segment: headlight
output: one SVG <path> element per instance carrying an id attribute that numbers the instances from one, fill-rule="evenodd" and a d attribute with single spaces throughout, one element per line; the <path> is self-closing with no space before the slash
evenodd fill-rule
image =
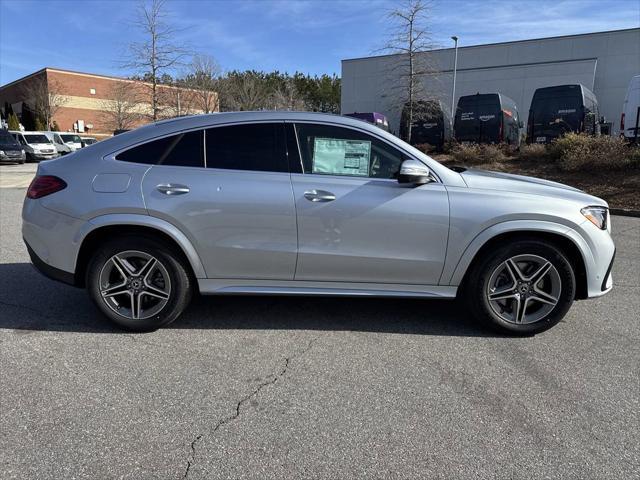
<path id="1" fill-rule="evenodd" d="M 0 155 L 4 155 L 6 153 L 4 151 L 0 150 Z"/>
<path id="2" fill-rule="evenodd" d="M 599 206 L 590 206 L 581 209 L 581 213 L 590 221 L 596 226 L 602 230 L 606 230 L 608 225 L 608 208 Z"/>

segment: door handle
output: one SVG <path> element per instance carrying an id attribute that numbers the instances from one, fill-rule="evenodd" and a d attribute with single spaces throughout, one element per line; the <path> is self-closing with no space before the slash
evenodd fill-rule
<path id="1" fill-rule="evenodd" d="M 317 190 L 313 190 L 305 191 L 303 196 L 308 200 L 312 202 L 328 202 L 332 201 L 336 198 L 334 194 L 330 192 L 322 190 Z"/>
<path id="2" fill-rule="evenodd" d="M 187 186 L 179 184 L 159 184 L 156 188 L 159 192 L 168 195 L 180 195 L 184 194 L 189 193 L 190 190 Z"/>

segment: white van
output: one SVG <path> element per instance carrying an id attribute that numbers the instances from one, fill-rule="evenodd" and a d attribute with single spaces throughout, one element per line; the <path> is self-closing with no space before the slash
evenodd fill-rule
<path id="1" fill-rule="evenodd" d="M 60 132 L 59 134 L 65 144 L 77 150 L 83 148 L 82 141 L 78 135 L 74 133 L 70 133 Z"/>
<path id="2" fill-rule="evenodd" d="M 640 75 L 635 75 L 631 80 L 628 87 L 623 106 L 620 124 L 620 131 L 623 136 L 631 141 L 635 138 L 640 139 L 640 131 L 636 132 L 636 128 L 640 128 Z"/>
<path id="3" fill-rule="evenodd" d="M 46 135 L 40 132 L 18 131 L 9 131 L 26 152 L 26 162 L 35 162 L 57 158 L 59 155 L 55 147 Z"/>
<path id="4" fill-rule="evenodd" d="M 49 139 L 54 145 L 57 151 L 61 155 L 65 155 L 74 152 L 76 149 L 72 146 L 65 143 L 58 132 L 48 131 L 42 133 L 48 137 Z"/>

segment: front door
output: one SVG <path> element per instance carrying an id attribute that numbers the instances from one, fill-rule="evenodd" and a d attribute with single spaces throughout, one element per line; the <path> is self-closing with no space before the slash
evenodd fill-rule
<path id="1" fill-rule="evenodd" d="M 291 174 L 297 212 L 299 252 L 295 280 L 437 285 L 444 265 L 449 225 L 449 209 L 447 193 L 443 185 L 435 182 L 418 187 L 398 183 L 396 179 L 401 163 L 407 156 L 388 143 L 358 130 L 321 124 L 297 123 L 296 128 L 304 174 Z"/>

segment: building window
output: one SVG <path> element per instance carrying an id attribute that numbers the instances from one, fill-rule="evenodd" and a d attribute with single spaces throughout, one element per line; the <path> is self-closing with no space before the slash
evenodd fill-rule
<path id="1" fill-rule="evenodd" d="M 96 93 L 96 92 L 95 88 L 90 88 L 90 93 L 91 95 L 95 95 Z"/>

